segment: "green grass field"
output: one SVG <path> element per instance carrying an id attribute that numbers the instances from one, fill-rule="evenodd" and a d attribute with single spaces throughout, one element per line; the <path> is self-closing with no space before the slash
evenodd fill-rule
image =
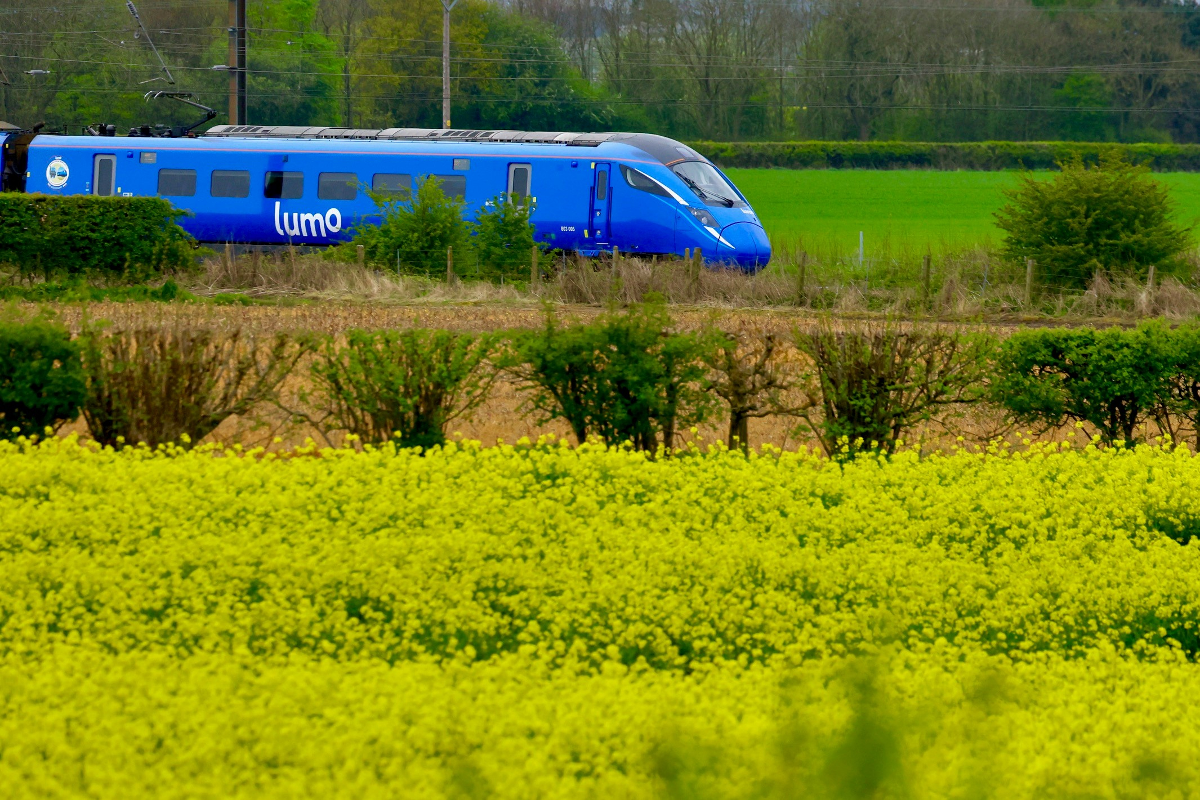
<path id="1" fill-rule="evenodd" d="M 832 251 L 848 254 L 857 251 L 859 230 L 864 232 L 866 251 L 930 248 L 937 252 L 1001 239 L 991 215 L 1005 202 L 1001 191 L 1016 185 L 1017 172 L 821 170 L 732 169 L 727 172 L 751 202 L 775 242 L 798 242 L 810 250 Z M 1166 173 L 1155 176 L 1171 185 L 1180 219 L 1188 224 L 1200 217 L 1200 173 Z"/>

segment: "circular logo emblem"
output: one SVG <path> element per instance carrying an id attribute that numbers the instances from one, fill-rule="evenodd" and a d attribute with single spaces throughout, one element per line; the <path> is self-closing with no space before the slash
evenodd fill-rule
<path id="1" fill-rule="evenodd" d="M 61 188 L 66 184 L 69 176 L 69 170 L 67 164 L 58 157 L 51 161 L 46 170 L 46 178 L 50 187 L 55 188 Z"/>

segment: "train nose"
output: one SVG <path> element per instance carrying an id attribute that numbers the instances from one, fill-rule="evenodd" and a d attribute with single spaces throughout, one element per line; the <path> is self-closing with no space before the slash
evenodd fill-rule
<path id="1" fill-rule="evenodd" d="M 771 247 L 764 230 L 758 225 L 746 222 L 730 224 L 722 230 L 723 241 L 719 251 L 720 260 L 734 263 L 746 270 L 753 272 L 767 265 L 771 255 Z"/>

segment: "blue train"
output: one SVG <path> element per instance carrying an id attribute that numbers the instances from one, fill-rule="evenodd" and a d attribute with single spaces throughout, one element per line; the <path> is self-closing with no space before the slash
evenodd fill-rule
<path id="1" fill-rule="evenodd" d="M 105 196 L 161 196 L 193 214 L 181 223 L 198 241 L 214 243 L 325 245 L 348 239 L 354 226 L 377 218 L 375 205 L 362 187 L 404 196 L 422 176 L 436 176 L 447 193 L 463 197 L 471 214 L 502 194 L 516 202 L 535 201 L 536 238 L 551 247 L 593 255 L 614 249 L 633 254 L 676 254 L 699 250 L 705 261 L 755 271 L 767 265 L 772 251 L 760 221 L 743 195 L 715 165 L 682 143 L 656 135 L 632 133 L 575 133 L 417 129 L 367 129 L 220 125 L 199 136 L 173 137 L 103 135 L 66 136 L 0 130 L 4 189 L 53 194 L 93 194 Z"/>

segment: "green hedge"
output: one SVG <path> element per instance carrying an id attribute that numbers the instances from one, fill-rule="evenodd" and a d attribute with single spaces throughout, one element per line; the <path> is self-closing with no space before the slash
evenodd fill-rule
<path id="1" fill-rule="evenodd" d="M 1079 155 L 1085 163 L 1097 163 L 1101 152 L 1117 152 L 1133 163 L 1146 165 L 1155 171 L 1200 171 L 1200 145 L 1079 143 L 1075 142 L 979 142 L 957 143 L 800 141 L 796 142 L 703 142 L 690 142 L 692 147 L 722 167 L 745 168 L 836 169 L 842 168 L 889 169 L 918 168 L 952 170 L 1052 169 L 1060 161 Z"/>
<path id="2" fill-rule="evenodd" d="M 79 345 L 74 342 L 66 329 L 45 319 L 37 319 L 25 323 L 0 315 L 0 440 L 43 434 L 47 427 L 56 428 L 64 422 L 76 419 L 86 396 L 86 388 Z"/>
<path id="3" fill-rule="evenodd" d="M 184 213 L 175 209 L 168 201 L 158 198 L 128 198 L 0 193 L 0 263 L 14 266 L 24 274 L 48 279 L 65 276 L 88 276 L 141 278 L 186 266 L 191 260 L 191 239 L 176 223 Z"/>

